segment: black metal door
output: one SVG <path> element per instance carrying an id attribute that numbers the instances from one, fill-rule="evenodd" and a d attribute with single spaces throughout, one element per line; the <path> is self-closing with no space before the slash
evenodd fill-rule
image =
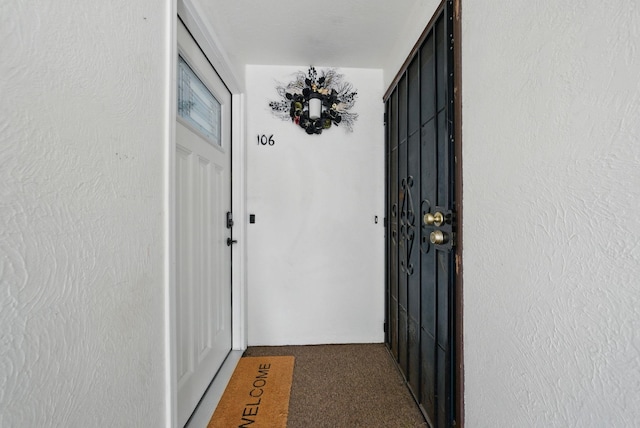
<path id="1" fill-rule="evenodd" d="M 455 225 L 453 62 L 452 12 L 451 2 L 445 2 L 426 31 L 422 42 L 386 98 L 387 168 L 387 343 L 424 414 L 432 427 L 447 427 L 453 425 L 454 415 L 454 294 L 455 277 L 454 266 Z"/>

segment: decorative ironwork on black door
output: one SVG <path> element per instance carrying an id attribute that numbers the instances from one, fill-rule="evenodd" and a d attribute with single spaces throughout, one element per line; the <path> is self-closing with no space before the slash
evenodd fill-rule
<path id="1" fill-rule="evenodd" d="M 454 404 L 456 395 L 456 318 L 455 250 L 457 229 L 455 189 L 454 113 L 453 2 L 446 0 L 437 12 L 396 80 L 385 97 L 386 109 L 387 215 L 389 219 L 387 235 L 387 330 L 386 341 L 406 381 L 407 385 L 431 428 L 448 428 L 456 425 Z"/>
<path id="2" fill-rule="evenodd" d="M 416 227 L 415 222 L 416 218 L 413 206 L 412 190 L 414 183 L 413 177 L 402 178 L 399 196 L 402 201 L 400 215 L 400 238 L 402 241 L 402 257 L 400 265 L 402 271 L 411 276 L 414 272 L 414 265 L 410 262 L 416 234 Z"/>

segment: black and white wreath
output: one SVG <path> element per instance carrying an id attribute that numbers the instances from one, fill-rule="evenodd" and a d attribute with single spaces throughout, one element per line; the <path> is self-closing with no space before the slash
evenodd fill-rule
<path id="1" fill-rule="evenodd" d="M 323 130 L 328 129 L 333 125 L 337 126 L 342 125 L 351 133 L 358 114 L 349 110 L 354 106 L 357 94 L 351 83 L 345 82 L 342 74 L 338 74 L 335 69 L 322 70 L 319 77 L 315 67 L 311 66 L 306 74 L 301 71 L 296 74 L 295 80 L 286 85 L 279 84 L 276 89 L 282 100 L 269 102 L 270 106 L 274 115 L 284 120 L 290 120 L 304 129 L 309 134 L 321 134 Z M 320 98 L 322 107 L 320 117 L 312 119 L 309 114 L 309 102 L 310 98 Z"/>

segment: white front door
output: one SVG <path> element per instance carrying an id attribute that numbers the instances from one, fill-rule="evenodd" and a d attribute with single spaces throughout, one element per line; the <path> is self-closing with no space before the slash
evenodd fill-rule
<path id="1" fill-rule="evenodd" d="M 178 421 L 182 427 L 190 416 L 231 349 L 231 251 L 227 241 L 232 232 L 227 227 L 227 213 L 231 211 L 231 109 L 231 95 L 188 32 L 183 24 L 178 24 L 178 111 L 176 127 L 176 294 L 177 369 L 178 399 Z"/>

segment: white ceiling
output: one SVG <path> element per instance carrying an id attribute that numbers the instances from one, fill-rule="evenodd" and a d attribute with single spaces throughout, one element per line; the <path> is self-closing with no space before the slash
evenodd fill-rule
<path id="1" fill-rule="evenodd" d="M 395 33 L 407 23 L 415 4 L 423 0 L 205 0 L 199 0 L 205 16 L 231 60 L 236 64 L 287 65 L 307 65 L 365 68 L 381 68 L 394 47 Z"/>

